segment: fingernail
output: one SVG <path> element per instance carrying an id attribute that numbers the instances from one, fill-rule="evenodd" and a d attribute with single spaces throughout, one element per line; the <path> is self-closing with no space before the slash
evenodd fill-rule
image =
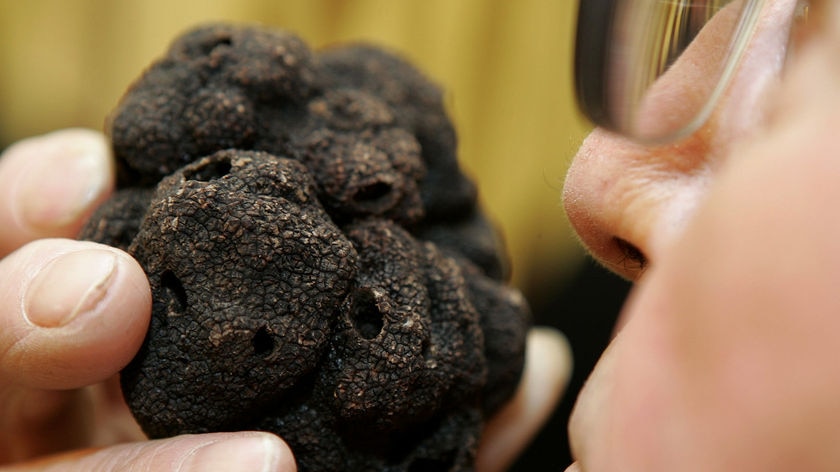
<path id="1" fill-rule="evenodd" d="M 53 260 L 40 270 L 27 287 L 24 297 L 24 312 L 31 323 L 42 327 L 57 327 L 66 325 L 81 314 L 93 311 L 106 295 L 117 268 L 117 256 L 111 251 L 100 249 L 90 249 L 64 254 Z"/>
<path id="2" fill-rule="evenodd" d="M 179 467 L 178 472 L 186 472 L 199 471 L 203 472 L 216 471 L 228 471 L 237 470 L 263 472 L 276 471 L 279 465 L 280 453 L 279 439 L 267 434 L 261 434 L 252 436 L 241 437 L 210 443 L 199 448 Z"/>
<path id="3" fill-rule="evenodd" d="M 21 203 L 20 216 L 25 224 L 35 229 L 46 229 L 59 228 L 77 220 L 109 187 L 111 176 L 110 161 L 107 148 L 100 140 L 85 136 L 70 140 L 65 137 L 60 140 L 48 135 L 33 143 L 28 150 L 36 161 L 19 183 L 18 198 Z"/>

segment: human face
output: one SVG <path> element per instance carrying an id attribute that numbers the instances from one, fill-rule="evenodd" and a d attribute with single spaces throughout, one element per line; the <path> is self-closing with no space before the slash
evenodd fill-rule
<path id="1" fill-rule="evenodd" d="M 767 0 L 735 73 L 707 119 L 692 134 L 667 144 L 647 145 L 598 128 L 585 140 L 568 173 L 563 198 L 570 221 L 595 259 L 638 284 L 622 314 L 619 330 L 579 397 L 570 425 L 571 444 L 577 462 L 570 470 L 590 471 L 663 471 L 840 470 L 840 404 L 840 365 L 837 361 L 840 303 L 836 282 L 840 279 L 840 218 L 834 217 L 840 196 L 840 10 L 833 1 L 813 2 L 801 46 L 790 51 L 791 38 L 800 39 L 799 18 L 805 5 L 795 0 Z M 710 37 L 686 50 L 680 61 L 702 64 L 718 44 Z M 658 87 L 681 91 L 692 74 L 678 69 L 661 77 Z M 680 105 L 677 99 L 660 103 L 660 114 Z"/>

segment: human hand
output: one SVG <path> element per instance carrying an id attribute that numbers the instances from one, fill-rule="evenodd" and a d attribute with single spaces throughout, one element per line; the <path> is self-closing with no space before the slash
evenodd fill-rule
<path id="1" fill-rule="evenodd" d="M 126 253 L 100 244 L 70 240 L 93 210 L 113 189 L 112 161 L 103 135 L 91 131 L 66 130 L 16 143 L 0 157 L 0 304 L 0 464 L 10 464 L 6 470 L 124 470 L 133 466 L 146 470 L 296 470 L 290 449 L 275 435 L 247 432 L 186 436 L 147 442 L 122 401 L 116 374 L 137 352 L 148 326 L 151 309 L 149 285 L 141 267 Z"/>

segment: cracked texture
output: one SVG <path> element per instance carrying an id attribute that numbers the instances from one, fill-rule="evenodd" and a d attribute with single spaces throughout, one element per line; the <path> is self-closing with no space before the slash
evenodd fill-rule
<path id="1" fill-rule="evenodd" d="M 81 236 L 126 249 L 143 265 L 154 292 L 152 322 L 142 349 L 122 374 L 123 391 L 133 413 L 150 438 L 213 431 L 261 429 L 278 433 L 291 445 L 301 471 L 381 470 L 386 471 L 471 470 L 482 423 L 512 395 L 521 374 L 529 312 L 520 293 L 505 285 L 507 262 L 496 231 L 478 207 L 476 187 L 461 173 L 456 157 L 456 134 L 442 106 L 440 90 L 402 58 L 371 46 L 349 45 L 313 52 L 293 33 L 251 26 L 219 24 L 200 27 L 184 35 L 132 85 L 106 124 L 118 163 L 118 192 L 93 215 Z"/>

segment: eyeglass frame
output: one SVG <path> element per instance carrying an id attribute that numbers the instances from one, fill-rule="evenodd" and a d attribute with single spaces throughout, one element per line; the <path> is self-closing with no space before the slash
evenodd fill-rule
<path id="1" fill-rule="evenodd" d="M 608 59 L 612 53 L 614 25 L 619 5 L 623 0 L 579 0 L 577 26 L 575 37 L 574 72 L 575 96 L 579 110 L 595 125 L 644 144 L 665 144 L 689 136 L 706 122 L 735 73 L 755 27 L 766 0 L 746 0 L 739 15 L 738 26 L 732 37 L 729 52 L 725 57 L 725 63 L 718 81 L 702 108 L 684 125 L 669 134 L 656 137 L 642 137 L 625 128 L 611 112 L 609 86 L 610 80 Z"/>

